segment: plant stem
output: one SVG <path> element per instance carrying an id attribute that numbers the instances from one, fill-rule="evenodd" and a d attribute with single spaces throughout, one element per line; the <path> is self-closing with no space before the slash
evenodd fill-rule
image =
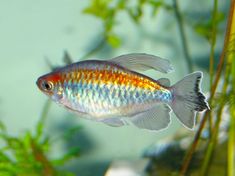
<path id="1" fill-rule="evenodd" d="M 234 156 L 235 158 L 235 151 L 234 153 L 235 147 L 235 107 L 234 103 L 231 103 L 230 108 L 230 124 L 229 128 L 228 145 L 227 162 L 228 162 L 227 171 L 228 176 L 234 176 L 235 174 L 234 168 L 235 166 L 235 161 Z M 231 33 L 230 34 L 231 38 L 230 39 L 231 47 L 233 48 L 230 48 L 232 52 L 230 53 L 228 50 L 228 59 L 231 63 L 232 67 L 232 89 L 232 93 L 234 96 L 235 92 L 235 59 L 234 61 L 235 55 L 235 49 L 234 43 L 235 37 L 235 13 L 233 16 Z M 234 102 L 234 100 L 231 101 Z"/>
<path id="2" fill-rule="evenodd" d="M 201 174 L 199 175 L 203 176 L 207 175 L 209 164 L 211 160 L 212 154 L 216 145 L 217 141 L 217 137 L 219 132 L 219 125 L 221 121 L 221 117 L 224 106 L 220 108 L 217 113 L 217 119 L 216 124 L 212 132 L 212 137 L 210 139 L 212 140 L 210 140 L 208 145 L 207 148 L 203 161 L 201 170 Z"/>
<path id="3" fill-rule="evenodd" d="M 52 165 L 43 152 L 37 145 L 34 140 L 35 139 L 31 139 L 31 144 L 32 152 L 36 160 L 40 162 L 42 164 L 43 168 L 43 175 L 46 176 L 50 176 L 57 175 L 55 170 Z"/>
<path id="4" fill-rule="evenodd" d="M 213 14 L 212 19 L 212 26 L 211 33 L 212 31 L 211 40 L 210 57 L 209 71 L 210 77 L 210 88 L 211 88 L 213 83 L 214 69 L 214 53 L 216 41 L 216 35 L 217 29 L 216 20 L 218 4 L 218 0 L 214 0 Z M 210 136 L 212 133 L 211 134 L 212 129 L 212 112 L 209 112 L 209 126 Z"/>
<path id="5" fill-rule="evenodd" d="M 37 122 L 36 130 L 36 134 L 35 139 L 38 140 L 39 140 L 42 134 L 43 128 L 44 123 L 47 117 L 47 115 L 49 111 L 51 103 L 52 102 L 48 99 L 45 103 L 43 108 L 41 116 L 38 123 Z"/>
<path id="6" fill-rule="evenodd" d="M 186 61 L 188 69 L 188 71 L 189 73 L 193 71 L 193 66 L 191 58 L 189 54 L 188 43 L 186 39 L 185 28 L 184 30 L 183 20 L 179 10 L 178 2 L 177 0 L 173 0 L 173 4 L 176 17 L 176 21 L 177 19 L 179 29 L 180 35 L 182 42 L 183 47 L 183 51 Z"/>
<path id="7" fill-rule="evenodd" d="M 202 165 L 201 174 L 202 176 L 207 175 L 208 170 L 212 155 L 217 142 L 217 138 L 219 133 L 219 126 L 221 121 L 223 109 L 224 109 L 225 102 L 225 98 L 222 98 L 222 101 L 220 102 L 219 109 L 217 112 L 217 119 L 212 131 L 212 137 L 210 139 L 208 146 L 206 150 L 206 152 Z M 225 78 L 225 82 L 222 89 L 222 93 L 226 94 L 229 83 L 230 74 L 231 72 L 231 64 L 227 64 Z"/>
<path id="8" fill-rule="evenodd" d="M 217 70 L 215 80 L 212 87 L 211 88 L 211 95 L 209 100 L 209 104 L 210 104 L 215 94 L 216 89 L 221 75 L 222 69 L 224 64 L 225 56 L 227 49 L 230 33 L 231 29 L 232 19 L 234 12 L 235 0 L 232 0 L 231 3 L 228 19 L 227 24 L 226 32 L 224 40 L 224 44 Z M 194 152 L 198 144 L 200 136 L 201 136 L 202 128 L 203 130 L 206 121 L 208 117 L 209 111 L 206 111 L 203 117 L 199 126 L 199 128 L 195 135 L 194 139 L 189 149 L 186 154 L 182 164 L 182 167 L 180 171 L 180 175 L 184 176 L 186 173 Z"/>
<path id="9" fill-rule="evenodd" d="M 228 146 L 228 150 L 227 157 L 228 165 L 227 170 L 228 176 L 234 176 L 235 172 L 234 170 L 235 164 L 234 158 L 235 154 L 234 152 L 235 148 L 234 145 L 235 147 L 235 109 L 234 104 L 231 108 L 231 118 L 229 130 Z"/>
<path id="10" fill-rule="evenodd" d="M 235 0 L 232 0 L 231 3 L 228 19 L 227 24 L 226 32 L 225 36 L 223 49 L 221 54 L 220 59 L 217 70 L 215 80 L 213 85 L 212 86 L 211 91 L 211 95 L 210 100 L 212 96 L 212 98 L 213 98 L 218 84 L 222 70 L 224 63 L 225 57 L 227 50 L 229 42 L 229 40 L 231 32 L 230 33 L 232 26 L 232 19 L 234 14 L 235 6 Z"/>
<path id="11" fill-rule="evenodd" d="M 210 87 L 212 87 L 213 82 L 214 66 L 214 50 L 216 42 L 216 37 L 217 27 L 216 23 L 217 9 L 218 0 L 214 0 L 213 14 L 212 21 L 212 28 L 211 33 L 212 31 L 211 41 L 210 56 L 210 64 L 209 68 L 210 78 Z"/>

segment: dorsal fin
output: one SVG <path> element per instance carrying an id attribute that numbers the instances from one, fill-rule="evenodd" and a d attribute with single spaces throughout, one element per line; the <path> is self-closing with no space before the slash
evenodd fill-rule
<path id="1" fill-rule="evenodd" d="M 117 64 L 132 70 L 140 71 L 144 71 L 152 69 L 165 73 L 167 73 L 173 70 L 173 69 L 169 61 L 153 55 L 141 53 L 131 53 L 133 54 L 129 54 L 118 56 L 108 61 L 110 61 Z"/>
<path id="2" fill-rule="evenodd" d="M 161 78 L 156 81 L 161 85 L 166 87 L 170 87 L 170 80 L 167 78 Z"/>
<path id="3" fill-rule="evenodd" d="M 71 57 L 67 51 L 65 49 L 64 53 L 63 60 L 64 61 L 66 65 L 72 64 L 73 62 Z"/>

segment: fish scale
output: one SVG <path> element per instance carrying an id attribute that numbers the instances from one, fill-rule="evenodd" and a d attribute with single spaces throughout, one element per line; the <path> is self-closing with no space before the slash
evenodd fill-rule
<path id="1" fill-rule="evenodd" d="M 91 111 L 95 114 L 97 110 L 97 115 L 110 111 L 110 115 L 111 114 L 118 109 L 125 106 L 133 106 L 136 104 L 143 103 L 150 99 L 154 100 L 155 102 L 157 97 L 160 101 L 164 99 L 158 96 L 158 92 L 165 92 L 170 95 L 170 91 L 166 90 L 155 83 L 152 82 L 143 78 L 138 78 L 138 76 L 133 73 L 129 72 L 123 72 L 126 70 L 119 69 L 115 66 L 111 66 L 99 65 L 99 66 L 87 64 L 88 65 L 83 65 L 83 69 L 79 69 L 79 67 L 71 72 L 67 73 L 64 77 L 64 87 L 67 97 L 71 102 L 70 106 L 73 108 L 83 112 Z M 74 92 L 76 93 L 71 93 L 71 91 Z M 158 88 L 159 90 L 155 89 Z"/>

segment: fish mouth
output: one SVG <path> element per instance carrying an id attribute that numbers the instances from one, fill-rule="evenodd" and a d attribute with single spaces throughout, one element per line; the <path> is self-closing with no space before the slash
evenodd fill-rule
<path id="1" fill-rule="evenodd" d="M 37 79 L 36 84 L 38 88 L 39 86 L 39 79 Z"/>
<path id="2" fill-rule="evenodd" d="M 37 87 L 42 91 L 43 91 L 41 86 L 42 80 L 41 78 L 38 78 L 36 82 Z"/>

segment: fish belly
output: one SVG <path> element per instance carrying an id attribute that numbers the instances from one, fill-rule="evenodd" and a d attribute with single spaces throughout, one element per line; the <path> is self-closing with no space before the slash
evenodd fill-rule
<path id="1" fill-rule="evenodd" d="M 158 103 L 167 102 L 170 96 L 170 93 L 165 93 L 161 91 L 157 91 L 153 92 L 141 88 L 137 88 L 133 86 L 116 85 L 112 84 L 107 85 L 103 84 L 104 85 L 100 84 L 96 85 L 93 84 L 89 85 L 83 86 L 78 89 L 77 94 L 73 99 L 71 106 L 75 111 L 81 112 L 89 115 L 97 119 L 101 119 L 113 117 L 128 116 L 132 116 L 140 112 L 146 111 L 152 108 Z"/>

